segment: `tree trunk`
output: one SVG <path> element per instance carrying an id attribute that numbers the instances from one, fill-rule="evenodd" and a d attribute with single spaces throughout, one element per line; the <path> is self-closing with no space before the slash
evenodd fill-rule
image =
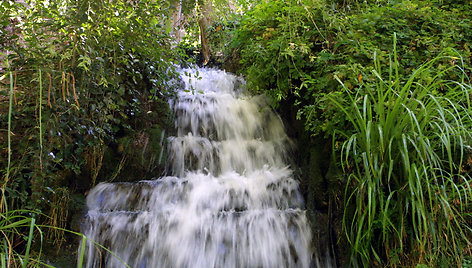
<path id="1" fill-rule="evenodd" d="M 201 52 L 203 56 L 203 64 L 205 65 L 209 62 L 211 55 L 210 48 L 208 42 L 208 35 L 207 30 L 211 24 L 213 20 L 212 15 L 212 1 L 210 0 L 206 0 L 208 1 L 201 1 L 201 11 L 199 21 L 198 20 L 200 30 L 201 48 Z"/>

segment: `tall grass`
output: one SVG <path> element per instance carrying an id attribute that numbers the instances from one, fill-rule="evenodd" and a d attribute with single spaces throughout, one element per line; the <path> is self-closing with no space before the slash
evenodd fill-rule
<path id="1" fill-rule="evenodd" d="M 13 210 L 0 214 L 0 234 L 2 235 L 0 247 L 0 267 L 4 268 L 7 267 L 17 267 L 21 266 L 23 268 L 28 266 L 43 267 L 53 267 L 51 266 L 40 262 L 41 251 L 33 258 L 30 256 L 32 243 L 34 239 L 34 230 L 38 231 L 42 242 L 42 234 L 41 230 L 37 224 L 35 218 L 28 215 L 32 213 L 32 211 L 20 210 Z M 15 244 L 21 241 L 25 241 L 26 245 L 21 252 L 17 252 Z"/>
<path id="2" fill-rule="evenodd" d="M 386 265 L 406 265 L 419 264 L 436 265 L 446 262 L 460 266 L 465 246 L 470 246 L 471 223 L 466 221 L 465 215 L 471 213 L 472 181 L 467 170 L 472 163 L 471 152 L 472 125 L 470 95 L 472 89 L 463 76 L 454 81 L 443 78 L 462 71 L 461 66 L 453 65 L 441 70 L 435 67 L 441 60 L 455 61 L 461 58 L 441 55 L 422 65 L 407 77 L 400 75 L 396 46 L 396 38 L 394 38 L 394 52 L 387 71 L 383 72 L 379 59 L 374 56 L 375 68 L 373 72 L 377 79 L 375 84 L 366 87 L 364 96 L 359 94 L 360 90 L 352 92 L 337 78 L 347 93 L 347 106 L 331 95 L 327 98 L 345 114 L 354 133 L 350 136 L 341 130 L 336 131 L 345 137 L 340 153 L 341 165 L 348 177 L 345 198 L 346 205 L 343 220 L 343 228 L 351 247 L 351 264 L 355 266 Z"/>

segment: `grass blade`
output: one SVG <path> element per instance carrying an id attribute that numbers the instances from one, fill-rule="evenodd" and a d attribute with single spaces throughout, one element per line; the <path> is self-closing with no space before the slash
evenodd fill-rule
<path id="1" fill-rule="evenodd" d="M 31 245 L 33 238 L 33 233 L 35 225 L 35 218 L 32 218 L 31 221 L 29 233 L 27 242 L 27 246 L 24 259 L 24 262 L 22 263 L 22 267 L 25 268 L 27 265 L 29 261 L 29 257 L 31 246 Z"/>

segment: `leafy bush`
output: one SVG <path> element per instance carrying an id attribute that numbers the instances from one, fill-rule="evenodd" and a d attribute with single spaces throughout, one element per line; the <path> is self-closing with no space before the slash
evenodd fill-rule
<path id="1" fill-rule="evenodd" d="M 470 19 L 464 15 L 471 7 L 465 6 L 449 10 L 441 8 L 440 4 L 427 4 L 417 1 L 401 1 L 391 4 L 386 1 L 372 1 L 373 5 L 362 4 L 356 9 L 349 11 L 325 5 L 324 1 L 310 0 L 299 1 L 292 0 L 263 2 L 255 7 L 242 19 L 240 28 L 235 34 L 232 44 L 233 48 L 240 51 L 242 72 L 246 77 L 251 88 L 258 92 L 263 92 L 272 97 L 274 105 L 289 97 L 299 108 L 299 117 L 304 119 L 309 130 L 316 135 L 329 133 L 335 124 L 343 125 L 345 122 L 336 109 L 326 102 L 325 94 L 335 91 L 344 94 L 338 87 L 334 74 L 344 81 L 347 87 L 351 88 L 365 81 L 371 81 L 375 78 L 370 71 L 372 67 L 371 58 L 375 51 L 383 64 L 388 64 L 388 55 L 392 50 L 391 37 L 395 31 L 398 35 L 398 48 L 401 73 L 409 73 L 417 66 L 433 58 L 444 49 L 451 48 L 461 51 L 466 65 L 470 66 L 470 49 L 468 43 L 472 40 Z"/>

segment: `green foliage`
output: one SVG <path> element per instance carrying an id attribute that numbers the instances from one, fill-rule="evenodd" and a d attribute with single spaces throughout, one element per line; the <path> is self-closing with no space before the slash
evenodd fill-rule
<path id="1" fill-rule="evenodd" d="M 30 257 L 32 243 L 34 239 L 33 232 L 36 230 L 39 234 L 42 241 L 42 234 L 41 230 L 37 224 L 35 218 L 28 215 L 32 211 L 18 210 L 4 211 L 0 216 L 0 231 L 3 237 L 2 236 L 0 247 L 0 267 L 4 268 L 9 267 L 23 267 L 32 266 L 52 267 L 41 262 L 40 260 L 41 252 L 38 256 Z M 26 241 L 26 247 L 19 251 L 14 248 L 14 244 L 19 242 L 17 240 L 22 240 Z"/>
<path id="2" fill-rule="evenodd" d="M 323 47 L 327 42 L 317 26 L 321 17 L 318 9 L 323 5 L 322 1 L 312 0 L 304 1 L 269 1 L 261 3 L 248 12 L 241 22 L 240 28 L 236 33 L 231 47 L 240 50 L 241 58 L 241 63 L 251 88 L 259 92 L 263 91 L 270 95 L 276 103 L 292 92 L 296 92 L 300 85 L 297 81 L 301 81 L 305 74 L 304 70 L 312 67 L 315 56 L 312 51 Z M 322 60 L 328 60 L 329 55 L 323 54 Z"/>
<path id="3" fill-rule="evenodd" d="M 365 81 L 371 81 L 375 78 L 370 71 L 372 67 L 371 59 L 374 51 L 385 65 L 388 61 L 387 55 L 392 51 L 391 37 L 394 32 L 398 32 L 398 49 L 403 73 L 411 72 L 413 68 L 433 58 L 445 48 L 453 48 L 461 52 L 467 65 L 470 63 L 470 53 L 469 42 L 472 38 L 470 28 L 472 24 L 469 18 L 463 15 L 471 8 L 464 6 L 450 10 L 441 9 L 438 5 L 429 5 L 416 1 L 400 1 L 393 3 L 375 1 L 373 5 L 363 5 L 347 13 L 340 9 L 325 6 L 324 1 L 308 0 L 285 0 L 264 2 L 254 8 L 244 17 L 232 43 L 233 48 L 240 51 L 242 70 L 252 88 L 259 92 L 267 93 L 276 105 L 282 100 L 290 97 L 299 108 L 299 117 L 305 119 L 307 128 L 314 134 L 330 133 L 335 124 L 343 125 L 345 121 L 340 117 L 338 111 L 325 101 L 326 93 L 337 91 L 342 94 L 334 78 L 334 74 L 344 81 L 347 87 L 351 88 Z"/>
<path id="4" fill-rule="evenodd" d="M 9 211 L 3 211 L 0 215 L 0 231 L 2 235 L 0 246 L 0 268 L 17 267 L 55 267 L 46 263 L 41 260 L 42 255 L 41 246 L 39 252 L 32 255 L 32 245 L 35 240 L 39 240 L 40 245 L 43 245 L 43 229 L 50 229 L 59 230 L 60 228 L 53 226 L 38 225 L 36 221 L 36 214 L 34 211 L 20 210 L 13 210 Z M 82 238 L 81 243 L 90 243 L 100 248 L 109 253 L 123 263 L 123 267 L 130 267 L 125 263 L 118 256 L 101 245 L 89 239 L 82 234 L 68 230 L 63 229 L 60 231 L 65 231 Z M 80 251 L 77 266 L 79 268 L 83 267 L 85 254 L 84 247 L 80 247 Z M 22 240 L 26 242 L 26 246 L 21 248 L 14 245 L 22 242 Z"/>
<path id="5" fill-rule="evenodd" d="M 366 266 L 377 265 L 459 265 L 471 240 L 470 197 L 470 110 L 469 95 L 470 91 L 472 22 L 468 16 L 472 7 L 468 1 L 348 1 L 279 0 L 262 2 L 251 9 L 242 19 L 232 41 L 232 48 L 239 53 L 242 73 L 246 76 L 250 89 L 270 96 L 275 107 L 281 104 L 294 106 L 310 134 L 333 140 L 334 155 L 344 172 L 345 197 L 344 226 L 348 241 L 352 248 L 350 260 L 352 265 Z M 390 40 L 396 32 L 396 44 Z"/>
<path id="6" fill-rule="evenodd" d="M 207 24 L 204 30 L 208 38 L 210 52 L 213 62 L 209 65 L 222 65 L 225 61 L 224 57 L 230 57 L 230 51 L 228 45 L 232 37 L 233 32 L 236 28 L 242 14 L 258 1 L 250 0 L 237 0 L 233 1 L 223 0 L 194 0 L 190 1 L 181 1 L 181 17 L 180 27 L 185 30 L 185 34 L 178 45 L 186 51 L 190 57 L 198 63 L 201 63 L 201 33 L 203 24 Z M 206 21 L 206 23 L 201 24 L 202 21 Z"/>
<path id="7" fill-rule="evenodd" d="M 1 191 L 5 193 L 0 206 L 6 206 L 12 210 L 20 208 L 44 213 L 37 218 L 38 222 L 64 228 L 71 215 L 68 211 L 71 192 L 84 192 L 99 180 L 111 179 L 112 174 L 100 173 L 105 147 L 117 147 L 118 140 L 124 136 L 138 135 L 144 128 L 159 125 L 163 127 L 167 124 L 167 102 L 162 100 L 171 94 L 176 76 L 175 67 L 181 59 L 180 49 L 172 47 L 170 19 L 174 11 L 172 1 L 112 1 L 72 0 L 50 1 L 32 0 L 25 3 L 10 0 L 0 2 L 0 72 L 0 77 L 4 78 L 0 84 L 0 132 L 7 134 L 0 136 Z M 45 236 L 57 239 L 51 243 L 62 241 L 60 236 Z M 11 82 L 11 87 L 4 87 L 3 81 Z M 26 244 L 22 242 L 16 246 L 21 247 Z"/>
<path id="8" fill-rule="evenodd" d="M 13 153 L 19 156 L 16 161 L 20 161 L 13 171 L 15 176 L 24 177 L 18 181 L 31 181 L 35 175 L 41 177 L 45 174 L 59 170 L 68 170 L 79 173 L 86 160 L 81 155 L 86 147 L 114 141 L 116 135 L 133 129 L 135 119 L 147 112 L 147 103 L 166 96 L 170 90 L 169 81 L 174 78 L 172 59 L 174 55 L 169 53 L 170 41 L 165 24 L 165 17 L 169 15 L 160 11 L 166 7 L 155 1 L 140 1 L 133 5 L 123 1 L 114 1 L 112 5 L 94 1 L 68 1 L 52 2 L 32 1 L 28 7 L 7 1 L 2 7 L 7 10 L 5 18 L 18 21 L 13 29 L 19 34 L 7 33 L 8 41 L 4 49 L 9 52 L 8 58 L 15 77 L 15 97 L 17 101 L 13 115 L 16 119 L 12 131 L 19 134 L 24 132 Z M 36 154 L 38 148 L 30 144 L 37 144 L 43 147 L 44 156 Z M 35 135 L 34 126 L 40 126 L 43 136 Z M 30 163 L 40 163 L 43 159 L 45 167 L 32 167 Z M 42 121 L 35 116 L 42 116 Z"/>

